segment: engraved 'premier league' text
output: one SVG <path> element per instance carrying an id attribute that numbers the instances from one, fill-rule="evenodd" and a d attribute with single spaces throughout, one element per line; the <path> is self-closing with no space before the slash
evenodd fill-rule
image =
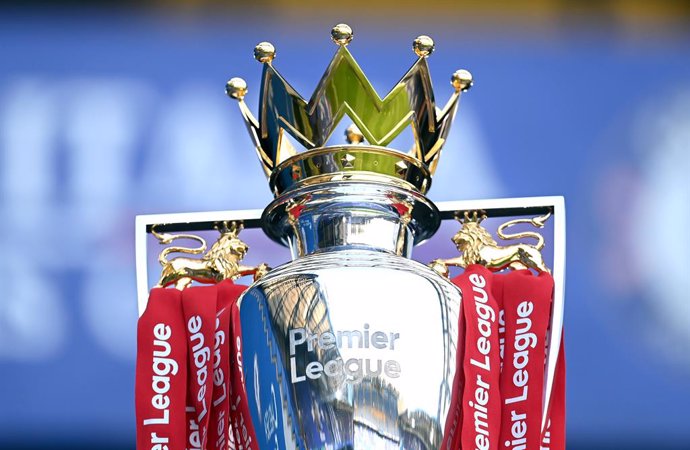
<path id="1" fill-rule="evenodd" d="M 360 381 L 366 376 L 377 376 L 383 374 L 390 378 L 400 378 L 401 370 L 399 362 L 392 359 L 387 360 L 366 358 L 350 358 L 344 361 L 340 355 L 324 362 L 318 361 L 310 361 L 302 370 L 298 367 L 296 355 L 298 351 L 312 352 L 318 352 L 323 356 L 325 351 L 337 348 L 387 350 L 394 351 L 400 334 L 395 332 L 369 331 L 369 324 L 364 324 L 363 330 L 355 330 L 331 332 L 327 331 L 320 334 L 310 332 L 306 327 L 289 330 L 290 371 L 292 384 L 310 379 L 315 380 L 320 378 L 324 374 L 329 377 L 340 377 L 345 376 L 348 381 Z"/>

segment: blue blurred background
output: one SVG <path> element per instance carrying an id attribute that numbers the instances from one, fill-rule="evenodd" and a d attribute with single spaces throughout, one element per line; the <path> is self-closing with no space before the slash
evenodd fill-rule
<path id="1" fill-rule="evenodd" d="M 409 45 L 418 34 L 430 34 L 438 46 L 430 61 L 439 103 L 450 95 L 449 75 L 458 68 L 470 68 L 477 83 L 464 98 L 429 197 L 435 200 L 547 195 L 566 196 L 568 236 L 566 331 L 568 367 L 568 449 L 690 449 L 690 272 L 688 268 L 690 212 L 690 4 L 678 1 L 428 1 L 336 2 L 265 0 L 245 4 L 203 0 L 161 0 L 140 2 L 20 2 L 0 9 L 0 448 L 135 448 L 133 395 L 136 313 L 133 227 L 135 214 L 261 208 L 272 199 L 235 105 L 222 94 L 226 79 L 240 75 L 250 83 L 249 105 L 256 111 L 261 67 L 250 56 L 255 43 L 269 39 L 279 50 L 275 64 L 303 96 L 309 97 L 335 49 L 327 34 L 334 23 L 347 22 L 356 32 L 350 48 L 380 93 L 387 92 L 415 59 Z M 275 247 L 255 245 L 252 259 L 265 260 Z"/>

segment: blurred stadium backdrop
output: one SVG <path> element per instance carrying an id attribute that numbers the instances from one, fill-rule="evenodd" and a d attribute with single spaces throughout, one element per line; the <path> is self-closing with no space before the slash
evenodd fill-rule
<path id="1" fill-rule="evenodd" d="M 449 75 L 458 68 L 471 69 L 476 86 L 464 99 L 429 196 L 434 200 L 564 194 L 568 210 L 566 325 L 568 369 L 568 433 L 570 449 L 690 449 L 690 206 L 690 4 L 680 1 L 469 1 L 353 0 L 345 2 L 266 0 L 245 2 L 161 0 L 137 2 L 37 1 L 11 2 L 0 9 L 0 448 L 134 448 L 134 376 L 136 313 L 133 235 L 134 215 L 146 213 L 262 208 L 271 197 L 235 104 L 222 94 L 226 79 L 240 75 L 250 83 L 249 105 L 256 109 L 261 68 L 250 55 L 255 43 L 270 39 L 278 49 L 277 66 L 304 97 L 310 95 L 335 49 L 327 34 L 334 23 L 347 22 L 356 32 L 350 48 L 381 95 L 388 91 L 414 60 L 409 43 L 419 34 L 431 34 L 438 46 L 430 62 L 438 98 L 450 95 Z M 254 244 L 249 261 L 271 260 L 274 247 Z"/>

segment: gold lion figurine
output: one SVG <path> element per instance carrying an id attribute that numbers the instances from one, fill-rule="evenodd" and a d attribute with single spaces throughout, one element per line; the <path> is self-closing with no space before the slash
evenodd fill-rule
<path id="1" fill-rule="evenodd" d="M 227 279 L 235 279 L 247 275 L 253 275 L 255 281 L 267 273 L 269 269 L 267 265 L 263 263 L 256 267 L 243 266 L 239 263 L 245 256 L 249 247 L 237 237 L 243 225 L 233 222 L 229 225 L 225 223 L 217 228 L 220 233 L 220 237 L 205 254 L 206 242 L 202 237 L 190 234 L 175 234 L 159 233 L 153 228 L 152 233 L 163 245 L 169 244 L 178 239 L 189 239 L 197 241 L 200 245 L 195 248 L 172 246 L 166 248 L 159 254 L 159 261 L 163 269 L 156 287 L 165 287 L 174 283 L 176 288 L 181 290 L 189 286 L 193 280 L 203 283 L 215 283 Z M 200 258 L 192 258 L 183 256 L 167 259 L 170 253 L 184 253 L 192 255 L 204 255 Z"/>
<path id="2" fill-rule="evenodd" d="M 499 271 L 505 268 L 518 269 L 532 268 L 538 271 L 550 273 L 549 269 L 544 263 L 541 252 L 545 244 L 543 236 L 535 232 L 523 232 L 512 234 L 505 234 L 503 230 L 518 223 L 529 223 L 538 228 L 543 228 L 545 221 L 551 216 L 550 212 L 543 216 L 529 219 L 517 219 L 502 224 L 498 229 L 498 236 L 504 240 L 531 238 L 538 240 L 535 245 L 520 243 L 504 246 L 498 245 L 489 232 L 480 225 L 485 216 L 479 216 L 475 210 L 471 217 L 468 212 L 464 212 L 464 220 L 458 219 L 462 225 L 461 229 L 453 236 L 452 240 L 462 255 L 449 259 L 438 259 L 431 262 L 429 266 L 438 273 L 444 276 L 448 276 L 449 272 L 448 266 L 457 266 L 465 268 L 472 264 L 481 264 L 493 271 Z"/>

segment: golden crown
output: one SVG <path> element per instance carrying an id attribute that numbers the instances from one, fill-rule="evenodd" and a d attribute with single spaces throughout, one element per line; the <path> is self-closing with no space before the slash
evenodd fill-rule
<path id="1" fill-rule="evenodd" d="M 384 177 L 386 181 L 410 185 L 424 194 L 428 189 L 455 114 L 460 94 L 472 87 L 472 76 L 467 70 L 458 70 L 450 78 L 455 91 L 442 110 L 436 107 L 426 58 L 435 50 L 433 40 L 427 36 L 419 36 L 413 42 L 413 49 L 418 58 L 408 71 L 383 99 L 377 93 L 347 48 L 353 37 L 352 29 L 348 25 L 340 24 L 332 28 L 331 35 L 338 48 L 309 102 L 300 96 L 277 71 L 272 64 L 276 54 L 274 46 L 267 42 L 259 43 L 254 50 L 255 59 L 264 64 L 261 87 L 259 121 L 254 117 L 244 102 L 248 84 L 241 78 L 233 78 L 226 84 L 226 94 L 237 100 L 263 168 L 276 195 L 297 184 L 338 180 L 362 179 L 375 180 Z M 412 128 L 415 146 L 407 153 L 386 148 L 386 146 L 410 124 Z M 337 125 L 346 114 L 354 123 L 346 131 L 347 145 L 324 147 Z M 308 150 L 299 154 L 284 135 L 285 131 Z"/>

